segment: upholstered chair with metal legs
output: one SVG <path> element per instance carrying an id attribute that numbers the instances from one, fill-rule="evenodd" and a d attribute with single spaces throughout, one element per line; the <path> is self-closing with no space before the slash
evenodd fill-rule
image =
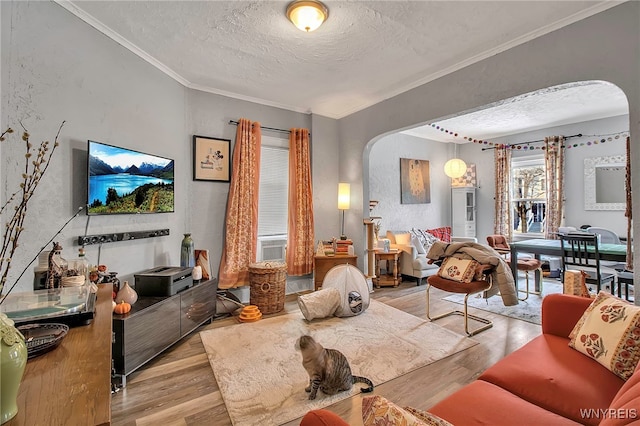
<path id="1" fill-rule="evenodd" d="M 539 260 L 526 255 L 517 258 L 517 270 L 525 272 L 526 286 L 526 290 L 517 290 L 520 292 L 526 294 L 524 298 L 518 298 L 522 301 L 526 300 L 530 294 L 540 295 L 541 293 L 543 284 L 542 279 L 542 262 Z M 499 253 L 503 254 L 506 260 L 510 262 L 510 246 L 505 236 L 498 234 L 487 236 L 487 244 Z M 540 291 L 536 291 L 530 290 L 529 283 L 529 272 L 539 270 L 540 281 L 539 282 L 539 287 Z"/>
<path id="2" fill-rule="evenodd" d="M 464 317 L 464 328 L 465 332 L 468 336 L 472 336 L 492 327 L 493 325 L 490 320 L 474 315 L 468 313 L 468 299 L 470 295 L 479 293 L 490 289 L 492 285 L 491 274 L 493 266 L 489 265 L 481 265 L 481 269 L 476 276 L 481 275 L 481 279 L 475 279 L 468 283 L 458 282 L 435 275 L 429 276 L 427 280 L 428 285 L 426 291 L 426 308 L 427 318 L 433 321 L 443 318 L 450 315 L 459 315 Z M 432 286 L 444 291 L 454 293 L 465 294 L 463 306 L 464 306 L 464 311 L 454 310 L 432 317 L 430 313 L 430 289 Z M 469 327 L 469 319 L 475 320 L 483 325 L 470 331 Z"/>

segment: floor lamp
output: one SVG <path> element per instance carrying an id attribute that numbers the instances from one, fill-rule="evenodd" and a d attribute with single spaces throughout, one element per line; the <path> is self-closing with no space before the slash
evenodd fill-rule
<path id="1" fill-rule="evenodd" d="M 345 210 L 348 210 L 350 207 L 350 183 L 339 183 L 338 190 L 338 209 L 342 211 L 341 228 L 340 240 L 346 240 L 347 238 L 344 231 L 344 220 Z"/>

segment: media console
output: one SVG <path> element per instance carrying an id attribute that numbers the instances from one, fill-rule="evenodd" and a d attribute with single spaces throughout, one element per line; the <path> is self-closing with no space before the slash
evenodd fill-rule
<path id="1" fill-rule="evenodd" d="M 214 317 L 216 308 L 216 293 L 218 285 L 217 279 L 199 282 L 173 296 L 165 297 L 139 297 L 129 313 L 120 315 L 113 313 L 113 330 L 112 349 L 113 365 L 116 385 L 126 386 L 126 376 L 152 359 L 177 342 L 196 328 Z"/>

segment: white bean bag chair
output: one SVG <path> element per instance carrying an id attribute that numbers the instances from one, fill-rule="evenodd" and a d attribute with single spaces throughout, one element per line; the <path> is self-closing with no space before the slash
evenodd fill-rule
<path id="1" fill-rule="evenodd" d="M 324 278 L 322 285 L 322 290 L 333 288 L 337 289 L 340 293 L 340 305 L 334 313 L 335 316 L 342 317 L 356 316 L 364 312 L 368 307 L 370 302 L 369 293 L 369 289 L 364 274 L 355 266 L 348 264 L 342 264 L 334 267 L 328 271 Z"/>

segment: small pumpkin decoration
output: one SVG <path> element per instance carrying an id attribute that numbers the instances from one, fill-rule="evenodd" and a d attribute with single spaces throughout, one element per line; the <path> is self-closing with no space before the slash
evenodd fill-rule
<path id="1" fill-rule="evenodd" d="M 131 305 L 124 301 L 119 302 L 114 309 L 115 314 L 124 314 L 128 313 L 131 309 Z"/>

